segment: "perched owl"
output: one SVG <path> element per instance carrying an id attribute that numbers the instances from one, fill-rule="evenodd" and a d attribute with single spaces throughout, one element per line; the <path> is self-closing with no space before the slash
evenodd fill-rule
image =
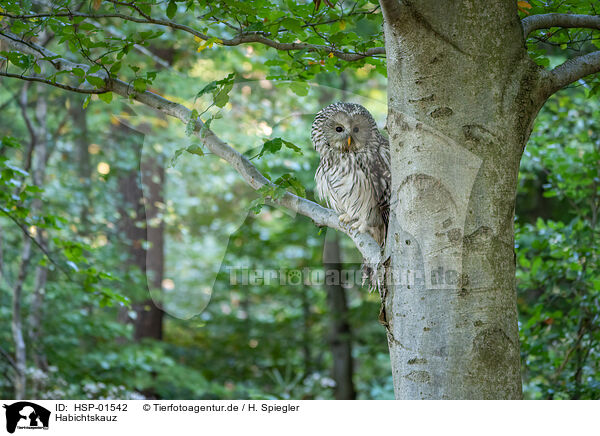
<path id="1" fill-rule="evenodd" d="M 389 143 L 380 133 L 372 116 L 364 107 L 358 104 L 340 102 L 329 105 L 318 112 L 312 125 L 311 136 L 313 144 L 320 155 L 320 162 L 315 175 L 318 196 L 340 214 L 339 218 L 342 223 L 361 233 L 369 232 L 380 245 L 384 244 L 387 230 L 391 181 Z"/>

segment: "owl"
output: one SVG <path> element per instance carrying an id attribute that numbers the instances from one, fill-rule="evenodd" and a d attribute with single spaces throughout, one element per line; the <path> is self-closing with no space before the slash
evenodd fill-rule
<path id="1" fill-rule="evenodd" d="M 325 107 L 317 113 L 311 129 L 311 139 L 320 157 L 320 163 L 316 171 L 315 177 L 318 196 L 331 208 L 338 212 L 340 221 L 344 225 L 349 225 L 351 229 L 361 233 L 369 232 L 382 247 L 386 237 L 388 221 L 391 180 L 389 142 L 379 131 L 373 118 L 366 108 L 358 104 L 339 102 Z"/>

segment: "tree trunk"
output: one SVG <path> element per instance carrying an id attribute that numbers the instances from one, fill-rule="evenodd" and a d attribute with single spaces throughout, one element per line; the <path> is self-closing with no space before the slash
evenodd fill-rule
<path id="1" fill-rule="evenodd" d="M 330 326 L 329 341 L 333 359 L 332 375 L 335 382 L 335 398 L 339 400 L 352 400 L 356 398 L 356 393 L 353 382 L 352 335 L 348 317 L 349 313 L 346 298 L 346 292 L 341 282 L 342 272 L 342 266 L 339 240 L 335 232 L 327 232 L 332 235 L 331 239 L 326 240 L 323 255 L 325 272 L 328 278 L 331 274 L 338 279 L 334 281 L 325 280 L 330 314 Z"/>
<path id="2" fill-rule="evenodd" d="M 47 362 L 45 352 L 41 343 L 42 333 L 42 322 L 44 315 L 44 307 L 45 293 L 48 271 L 46 266 L 38 265 L 36 269 L 35 287 L 32 297 L 29 318 L 29 339 L 34 363 L 36 368 L 45 372 L 47 368 Z M 33 157 L 33 168 L 32 177 L 35 185 L 43 187 L 45 182 L 46 166 L 48 159 L 48 138 L 46 88 L 38 86 L 38 93 L 36 101 L 36 136 L 35 153 Z M 37 243 L 46 250 L 48 249 L 48 239 L 45 231 L 40 228 L 35 236 Z M 36 397 L 41 387 L 41 381 L 34 378 L 31 388 L 32 396 Z M 43 207 L 42 200 L 38 198 L 33 200 L 32 211 L 37 214 Z"/>
<path id="3" fill-rule="evenodd" d="M 517 399 L 522 397 L 516 301 L 513 223 L 519 161 L 538 108 L 529 95 L 538 76 L 537 68 L 527 56 L 515 2 L 511 0 L 490 2 L 483 5 L 476 1 L 456 0 L 442 7 L 434 0 L 418 2 L 382 2 L 384 8 L 388 78 L 388 133 L 390 138 L 392 171 L 391 213 L 386 252 L 390 259 L 388 291 L 384 302 L 396 398 L 401 399 Z"/>
<path id="4" fill-rule="evenodd" d="M 15 349 L 15 356 L 14 360 L 15 376 L 13 380 L 14 387 L 15 399 L 19 400 L 25 398 L 26 386 L 26 345 L 23 333 L 22 306 L 22 300 L 23 286 L 26 279 L 29 265 L 31 258 L 31 239 L 24 235 L 23 238 L 23 248 L 21 261 L 16 282 L 13 288 L 12 311 L 12 332 Z"/>
<path id="5" fill-rule="evenodd" d="M 154 303 L 162 296 L 162 283 L 164 272 L 164 222 L 162 215 L 161 205 L 164 205 L 164 193 L 165 171 L 164 166 L 156 156 L 146 156 L 143 162 L 142 169 L 142 180 L 146 190 L 147 200 L 145 204 L 147 237 L 148 247 L 146 251 L 146 266 L 147 282 L 153 299 L 149 297 L 144 303 L 146 310 L 139 311 L 135 331 L 136 340 L 146 337 L 162 340 L 164 312 Z"/>
<path id="6" fill-rule="evenodd" d="M 160 207 L 163 201 L 164 168 L 154 157 L 144 156 L 142 161 L 142 148 L 144 136 L 122 124 L 116 135 L 121 142 L 128 141 L 136 157 L 141 163 L 139 167 L 130 169 L 120 177 L 119 184 L 123 199 L 123 205 L 120 211 L 121 218 L 120 225 L 125 235 L 129 251 L 129 264 L 139 270 L 146 279 L 142 290 L 143 296 L 140 301 L 140 293 L 134 296 L 134 308 L 137 316 L 134 322 L 134 339 L 139 340 L 145 338 L 162 339 L 162 330 L 163 312 L 149 296 L 149 292 L 160 292 L 162 285 L 164 262 L 164 226 L 162 222 Z M 145 199 L 142 184 L 147 187 L 147 199 Z"/>
<path id="7" fill-rule="evenodd" d="M 85 193 L 89 192 L 91 185 L 91 178 L 92 168 L 89 150 L 90 140 L 88 131 L 87 118 L 88 111 L 82 110 L 83 98 L 72 98 L 70 102 L 71 104 L 70 111 L 74 132 L 74 140 L 76 153 L 77 169 L 77 174 L 79 181 L 79 189 Z M 82 195 L 83 200 L 80 211 L 80 221 L 78 233 L 86 236 L 90 230 L 90 225 L 88 216 L 90 207 L 88 195 Z"/>

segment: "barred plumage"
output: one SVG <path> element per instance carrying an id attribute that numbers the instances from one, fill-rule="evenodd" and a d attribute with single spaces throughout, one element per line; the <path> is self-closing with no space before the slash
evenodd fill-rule
<path id="1" fill-rule="evenodd" d="M 318 112 L 312 125 L 311 136 L 313 144 L 320 155 L 320 162 L 315 175 L 318 196 L 340 214 L 340 221 L 344 224 L 350 224 L 351 228 L 363 233 L 368 231 L 382 247 L 385 241 L 388 221 L 391 180 L 389 143 L 387 139 L 381 135 L 371 114 L 360 104 L 338 102 L 330 105 Z"/>

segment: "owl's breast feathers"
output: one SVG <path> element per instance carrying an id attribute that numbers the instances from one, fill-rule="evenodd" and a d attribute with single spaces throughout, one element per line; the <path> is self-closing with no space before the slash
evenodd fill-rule
<path id="1" fill-rule="evenodd" d="M 379 146 L 367 147 L 359 152 L 337 153 L 326 151 L 321 155 L 320 163 L 315 175 L 318 196 L 330 207 L 340 213 L 345 213 L 357 219 L 364 219 L 369 226 L 381 229 L 381 235 L 378 241 L 381 245 L 385 236 L 389 213 L 389 197 L 390 185 L 389 150 L 380 150 Z M 386 138 L 380 137 L 384 142 Z"/>

